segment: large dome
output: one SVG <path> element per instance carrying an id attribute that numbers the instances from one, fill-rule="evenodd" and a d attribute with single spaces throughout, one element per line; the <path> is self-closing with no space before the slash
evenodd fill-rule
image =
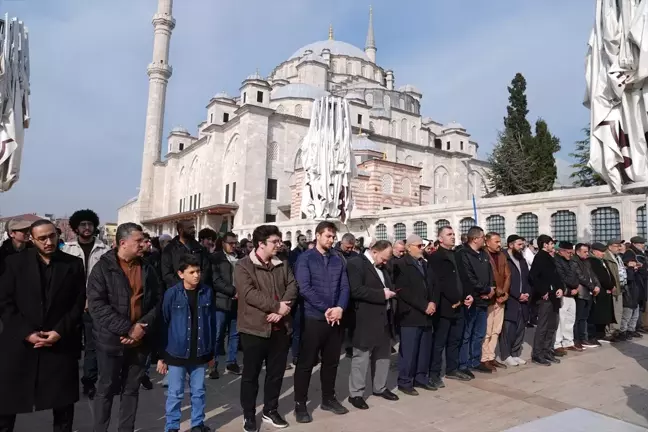
<path id="1" fill-rule="evenodd" d="M 369 58 L 363 50 L 348 43 L 335 40 L 325 40 L 309 44 L 300 48 L 291 56 L 289 60 L 301 57 L 307 50 L 311 50 L 314 54 L 321 55 L 323 49 L 329 49 L 332 55 L 343 55 L 351 57 L 360 58 L 370 62 Z"/>

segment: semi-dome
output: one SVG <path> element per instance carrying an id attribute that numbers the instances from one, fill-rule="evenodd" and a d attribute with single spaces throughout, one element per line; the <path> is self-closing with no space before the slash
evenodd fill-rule
<path id="1" fill-rule="evenodd" d="M 271 99 L 275 100 L 278 99 L 288 98 L 317 99 L 329 95 L 329 92 L 319 87 L 301 83 L 292 83 L 273 89 L 271 93 Z"/>
<path id="2" fill-rule="evenodd" d="M 381 152 L 379 145 L 370 139 L 369 139 L 367 134 L 363 133 L 352 137 L 351 145 L 353 150 L 368 150 L 376 152 Z"/>
<path id="3" fill-rule="evenodd" d="M 413 85 L 409 84 L 402 86 L 399 89 L 400 92 L 411 93 L 419 94 L 420 95 L 422 94 L 418 88 Z"/>
<path id="4" fill-rule="evenodd" d="M 214 94 L 214 99 L 231 99 L 231 97 L 225 92 L 220 92 L 215 95 Z"/>
<path id="5" fill-rule="evenodd" d="M 371 61 L 364 51 L 357 47 L 345 42 L 334 40 L 326 40 L 312 43 L 302 47 L 296 51 L 289 59 L 290 60 L 298 58 L 302 56 L 308 50 L 312 51 L 312 54 L 321 55 L 323 49 L 328 49 L 332 55 L 342 55 L 351 57 L 360 58 L 367 61 Z"/>

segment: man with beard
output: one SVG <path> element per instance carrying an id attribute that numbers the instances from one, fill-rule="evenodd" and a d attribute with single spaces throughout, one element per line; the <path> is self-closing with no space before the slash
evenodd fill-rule
<path id="1" fill-rule="evenodd" d="M 637 291 L 637 300 L 640 310 L 636 326 L 634 330 L 640 333 L 647 333 L 647 331 L 643 328 L 642 319 L 643 312 L 645 311 L 646 300 L 648 297 L 648 261 L 645 254 L 645 249 L 646 239 L 640 236 L 635 236 L 630 239 L 630 245 L 624 255 L 624 261 L 636 261 L 636 266 L 635 283 Z"/>
<path id="2" fill-rule="evenodd" d="M 178 275 L 179 266 L 181 257 L 186 254 L 197 255 L 201 263 L 201 283 L 205 284 L 209 286 L 213 286 L 211 266 L 208 251 L 196 241 L 195 237 L 196 233 L 196 227 L 192 221 L 179 221 L 176 226 L 178 234 L 165 248 L 162 253 L 161 267 L 162 277 L 167 289 L 172 287 L 182 281 Z"/>
<path id="3" fill-rule="evenodd" d="M 78 365 L 81 349 L 80 323 L 85 303 L 85 273 L 81 259 L 62 253 L 57 247 L 58 241 L 55 227 L 50 220 L 38 220 L 32 225 L 30 231 L 35 247 L 7 258 L 5 271 L 0 279 L 0 319 L 4 324 L 4 332 L 0 334 L 0 346 L 2 350 L 0 357 L 0 431 L 13 432 L 17 414 L 53 409 L 53 432 L 73 432 L 74 405 L 79 399 L 79 378 Z"/>
<path id="4" fill-rule="evenodd" d="M 156 347 L 155 326 L 161 307 L 163 286 L 159 276 L 151 264 L 142 259 L 144 252 L 144 239 L 142 227 L 133 223 L 125 223 L 117 227 L 116 238 L 117 248 L 103 255 L 93 269 L 88 280 L 88 302 L 90 314 L 93 318 L 93 330 L 96 343 L 99 372 L 96 395 L 94 402 L 94 432 L 108 432 L 114 396 L 120 395 L 119 431 L 134 431 L 138 402 L 138 396 L 146 360 L 152 348 Z"/>
<path id="5" fill-rule="evenodd" d="M 559 313 L 559 322 L 554 346 L 554 350 L 559 353 L 565 354 L 566 350 L 575 351 L 582 351 L 582 348 L 576 347 L 574 341 L 574 328 L 576 317 L 576 303 L 574 298 L 578 293 L 579 280 L 577 272 L 577 265 L 572 259 L 574 252 L 573 244 L 562 240 L 559 244 L 559 249 L 555 261 L 558 272 L 564 284 L 565 291 L 562 300 L 562 304 Z"/>
<path id="6" fill-rule="evenodd" d="M 578 294 L 576 300 L 576 322 L 574 326 L 574 338 L 575 346 L 581 348 L 595 348 L 601 345 L 589 331 L 588 321 L 594 297 L 598 295 L 600 291 L 600 284 L 593 272 L 591 266 L 589 259 L 589 245 L 580 243 L 575 246 L 575 254 L 572 260 L 577 266 L 575 267 L 579 281 Z"/>
<path id="7" fill-rule="evenodd" d="M 618 239 L 612 239 L 607 242 L 607 250 L 603 259 L 606 261 L 607 265 L 612 273 L 614 280 L 615 287 L 612 293 L 614 321 L 606 329 L 607 334 L 606 339 L 611 341 L 612 339 L 620 341 L 625 340 L 623 335 L 619 334 L 618 329 L 623 309 L 622 302 L 622 298 L 621 294 L 627 283 L 627 273 L 619 252 L 623 241 Z"/>
<path id="8" fill-rule="evenodd" d="M 529 279 L 533 288 L 532 299 L 535 303 L 538 317 L 537 326 L 533 344 L 532 361 L 538 365 L 549 366 L 553 363 L 561 363 L 556 357 L 553 348 L 559 320 L 559 311 L 564 285 L 557 271 L 554 259 L 554 240 L 547 235 L 540 235 L 537 240 L 539 251 L 534 257 L 530 272 Z"/>
<path id="9" fill-rule="evenodd" d="M 506 368 L 506 365 L 496 360 L 495 356 L 495 352 L 504 321 L 504 313 L 505 303 L 508 299 L 509 295 L 511 280 L 511 273 L 506 259 L 506 255 L 501 251 L 501 236 L 495 232 L 489 232 L 486 236 L 486 245 L 485 249 L 488 254 L 495 284 L 495 295 L 491 300 L 487 310 L 487 324 L 486 333 L 482 347 L 482 354 L 481 363 L 493 369 L 498 368 Z"/>
<path id="10" fill-rule="evenodd" d="M 445 378 L 466 381 L 473 379 L 472 372 L 466 373 L 459 370 L 459 352 L 463 338 L 464 320 L 464 310 L 472 306 L 473 298 L 470 294 L 464 292 L 463 285 L 459 276 L 456 254 L 453 250 L 455 243 L 455 233 L 451 227 L 447 226 L 438 229 L 439 249 L 431 255 L 428 264 L 428 273 L 435 280 L 434 284 L 439 288 L 439 305 L 433 320 L 434 324 L 434 339 L 432 356 L 429 375 L 430 384 L 438 389 L 445 387 L 441 375 L 443 354 L 445 350 L 446 367 Z"/>
<path id="11" fill-rule="evenodd" d="M 606 336 L 606 327 L 615 321 L 613 299 L 613 293 L 616 287 L 615 274 L 610 261 L 605 259 L 607 249 L 606 245 L 597 242 L 591 245 L 592 255 L 589 259 L 593 272 L 600 284 L 601 290 L 596 297 L 589 316 L 588 322 L 593 328 L 593 335 L 598 340 L 605 340 Z M 608 342 L 614 342 L 619 341 L 614 336 Z"/>
<path id="12" fill-rule="evenodd" d="M 6 230 L 9 237 L 8 239 L 4 241 L 0 247 L 0 275 L 3 272 L 5 259 L 9 256 L 18 253 L 31 246 L 29 239 L 29 230 L 31 223 L 27 221 L 16 219 L 12 219 L 7 224 Z"/>
<path id="13" fill-rule="evenodd" d="M 99 225 L 99 218 L 94 211 L 87 209 L 74 212 L 69 220 L 70 227 L 77 235 L 76 239 L 65 244 L 61 251 L 80 258 L 84 264 L 86 279 L 101 256 L 109 250 L 108 246 L 96 237 L 97 229 Z M 83 383 L 83 392 L 89 399 L 93 399 L 96 392 L 95 386 L 98 376 L 98 371 L 95 342 L 92 330 L 93 323 L 86 303 L 83 318 L 84 352 L 82 385 Z"/>
<path id="14" fill-rule="evenodd" d="M 506 366 L 518 366 L 528 363 L 520 357 L 524 340 L 525 330 L 529 312 L 529 300 L 531 289 L 529 282 L 529 268 L 522 252 L 525 246 L 525 240 L 517 235 L 512 235 L 507 238 L 508 249 L 505 254 L 511 275 L 511 279 L 509 297 L 506 303 L 503 328 L 500 338 L 500 354 Z"/>

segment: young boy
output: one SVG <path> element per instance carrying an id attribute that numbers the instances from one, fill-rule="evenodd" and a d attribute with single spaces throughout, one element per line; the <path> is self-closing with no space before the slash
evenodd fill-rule
<path id="1" fill-rule="evenodd" d="M 213 365 L 213 355 L 216 338 L 215 306 L 211 287 L 200 283 L 201 274 L 199 259 L 193 255 L 184 255 L 180 260 L 178 275 L 183 281 L 166 291 L 162 305 L 163 322 L 161 358 L 157 365 L 158 372 L 168 376 L 168 393 L 166 405 L 166 432 L 178 432 L 180 428 L 181 406 L 184 396 L 185 376 L 189 376 L 191 399 L 191 432 L 210 432 L 209 428 L 204 425 L 205 411 L 205 378 L 207 367 Z"/>

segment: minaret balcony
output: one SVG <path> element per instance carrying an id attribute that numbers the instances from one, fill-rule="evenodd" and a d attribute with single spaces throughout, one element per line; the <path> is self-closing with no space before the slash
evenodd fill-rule
<path id="1" fill-rule="evenodd" d="M 153 18 L 152 22 L 154 26 L 158 26 L 158 25 L 167 27 L 171 30 L 175 28 L 176 23 L 175 19 L 171 16 L 167 14 L 160 13 L 156 13 L 153 17 Z"/>
<path id="2" fill-rule="evenodd" d="M 156 75 L 160 75 L 163 77 L 168 79 L 173 73 L 173 68 L 169 64 L 161 63 L 150 63 L 147 70 L 149 76 Z"/>

